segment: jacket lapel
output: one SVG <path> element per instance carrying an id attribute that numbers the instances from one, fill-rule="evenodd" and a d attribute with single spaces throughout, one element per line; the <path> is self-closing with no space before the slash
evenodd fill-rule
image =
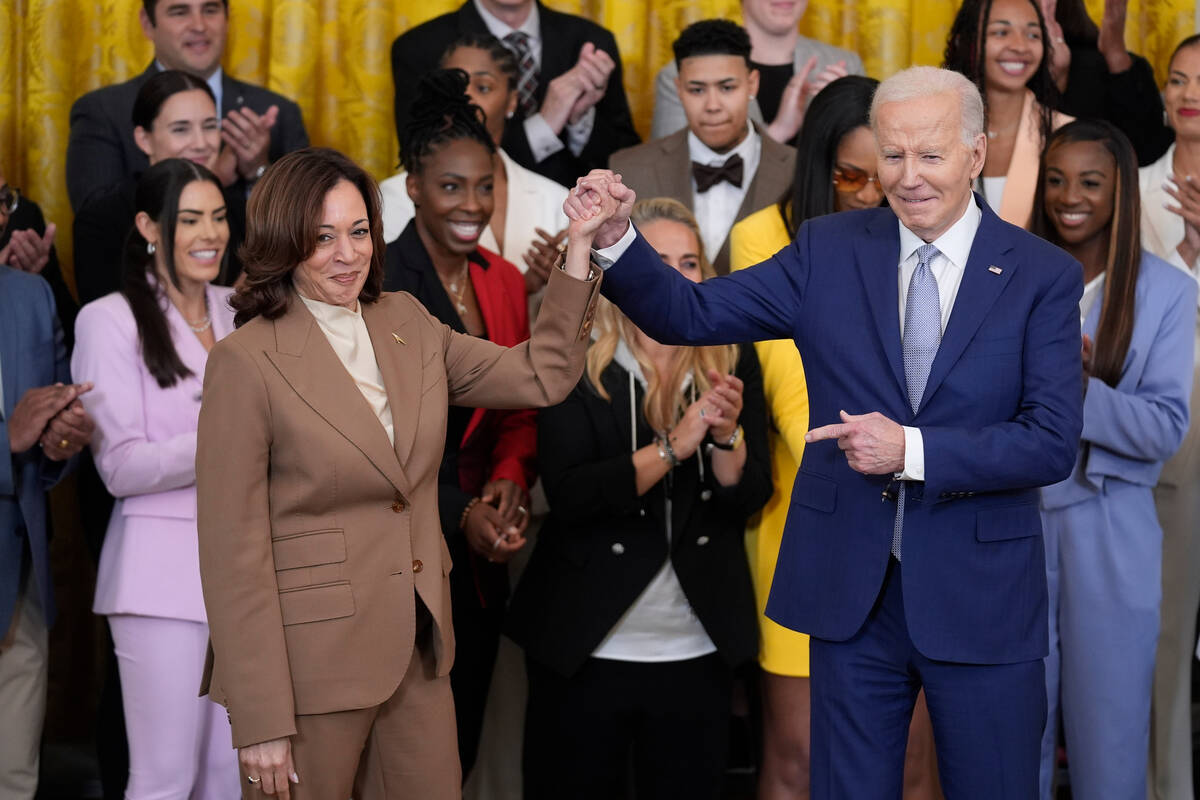
<path id="1" fill-rule="evenodd" d="M 298 298 L 292 297 L 288 311 L 275 321 L 277 351 L 267 353 L 268 357 L 304 402 L 355 446 L 401 492 L 408 493 L 410 485 L 376 415 L 331 347 L 311 314 Z M 401 437 L 408 404 L 392 395 L 392 383 L 384 366 L 388 359 L 379 359 L 389 396 L 397 442 Z M 420 363 L 409 374 L 420 375 Z M 371 337 L 379 358 L 378 339 Z"/>
<path id="2" fill-rule="evenodd" d="M 661 157 L 655 167 L 659 177 L 657 183 L 660 188 L 659 195 L 677 198 L 689 208 L 694 208 L 694 200 L 691 176 L 691 161 L 687 145 L 687 128 L 663 139 L 661 143 Z"/>
<path id="3" fill-rule="evenodd" d="M 907 397 L 906 382 L 902 356 L 898 304 L 898 279 L 896 274 L 899 252 L 899 235 L 898 224 L 893 214 L 883 213 L 874 216 L 867 227 L 867 236 L 855 239 L 856 262 L 876 327 L 877 334 L 902 396 Z"/>
<path id="4" fill-rule="evenodd" d="M 395 457 L 402 466 L 408 463 L 419 422 L 423 366 L 421 349 L 417 341 L 417 333 L 409 329 L 414 317 L 398 318 L 389 315 L 378 302 L 363 307 L 364 319 L 387 392 L 392 416 Z"/>
<path id="5" fill-rule="evenodd" d="M 947 326 L 930 370 L 920 407 L 924 407 L 957 361 L 978 330 L 990 310 L 1020 264 L 1005 256 L 1013 249 L 1000 236 L 1000 220 L 983 202 L 979 202 L 982 215 Z M 994 265 L 1002 270 L 999 274 L 991 270 Z"/>

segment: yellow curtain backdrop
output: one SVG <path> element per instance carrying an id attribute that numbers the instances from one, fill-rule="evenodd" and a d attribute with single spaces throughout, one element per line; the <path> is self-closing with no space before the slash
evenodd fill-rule
<path id="1" fill-rule="evenodd" d="M 407 28 L 459 6 L 462 0 L 231 0 L 230 31 L 224 66 L 233 75 L 277 90 L 299 102 L 313 143 L 342 149 L 380 178 L 392 173 L 397 163 L 389 53 L 392 40 Z M 101 0 L 89 3 L 64 0 L 0 0 L 0 173 L 41 205 L 48 219 L 59 223 L 58 248 L 70 276 L 70 210 L 65 191 L 65 159 L 71 102 L 83 92 L 134 76 L 148 65 L 152 52 L 136 21 L 140 0 Z M 869 75 L 883 77 L 912 64 L 939 64 L 946 34 L 958 4 L 949 0 L 811 0 L 800 29 L 804 34 L 860 52 Z M 592 18 L 615 33 L 623 56 L 625 85 L 639 130 L 646 135 L 652 111 L 654 74 L 671 56 L 670 44 L 684 26 L 702 18 L 725 17 L 740 20 L 739 0 L 547 0 L 550 7 Z M 1129 0 L 1128 46 L 1152 61 L 1162 81 L 1171 48 L 1195 29 L 1195 0 Z M 1086 0 L 1094 19 L 1099 19 L 1103 0 Z"/>

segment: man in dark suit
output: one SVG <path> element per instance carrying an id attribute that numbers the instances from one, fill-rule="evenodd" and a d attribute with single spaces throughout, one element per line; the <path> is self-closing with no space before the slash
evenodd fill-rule
<path id="1" fill-rule="evenodd" d="M 604 167 L 613 151 L 638 143 L 622 81 L 622 66 L 616 42 L 611 32 L 582 17 L 556 12 L 533 0 L 468 0 L 456 11 L 441 15 L 405 32 L 394 41 L 391 55 L 395 94 L 395 121 L 399 132 L 409 117 L 418 76 L 437 67 L 447 46 L 467 33 L 492 33 L 514 52 L 519 65 L 517 110 L 506 126 L 501 147 L 519 164 L 568 186 L 590 169 Z"/>
<path id="2" fill-rule="evenodd" d="M 729 231 L 738 220 L 779 200 L 789 188 L 794 172 L 795 150 L 767 136 L 762 128 L 748 121 L 750 104 L 758 89 L 759 73 L 750 66 L 751 39 L 743 28 L 726 20 L 704 20 L 687 27 L 673 44 L 678 73 L 676 88 L 687 119 L 687 127 L 666 137 L 617 152 L 610 160 L 610 169 L 622 175 L 624 183 L 644 198 L 664 196 L 676 199 L 692 210 L 700 226 L 705 250 L 719 276 L 730 273 Z"/>
<path id="3" fill-rule="evenodd" d="M 50 287 L 37 275 L 0 265 L 0 730 L 0 797 L 32 800 L 37 788 L 40 741 L 46 701 L 48 630 L 56 615 L 50 576 L 46 492 L 60 480 L 76 454 L 90 442 L 93 425 L 77 398 L 91 387 L 70 385 L 68 361 Z"/>
<path id="4" fill-rule="evenodd" d="M 1062 251 L 999 219 L 969 187 L 982 170 L 987 148 L 982 100 L 974 85 L 953 72 L 920 66 L 900 73 L 878 87 L 871 116 L 879 154 L 878 174 L 891 207 L 821 216 L 804 224 L 792 244 L 761 265 L 701 284 L 676 279 L 624 217 L 633 193 L 608 173 L 592 173 L 568 199 L 568 214 L 576 217 L 593 202 L 592 191 L 608 191 L 625 206 L 596 238 L 599 260 L 617 259 L 604 276 L 604 292 L 642 329 L 661 343 L 703 345 L 791 337 L 805 359 L 812 424 L 795 486 L 766 614 L 783 626 L 811 634 L 812 795 L 819 800 L 900 797 L 907 730 L 916 695 L 924 686 L 935 733 L 940 777 L 947 797 L 1036 798 L 1046 704 L 1043 663 L 1048 647 L 1048 602 L 1037 488 L 1064 479 L 1072 469 L 1082 425 L 1081 347 L 1078 303 L 1082 293 L 1082 267 Z"/>
<path id="5" fill-rule="evenodd" d="M 221 177 L 226 186 L 240 180 L 251 183 L 261 175 L 267 165 L 287 153 L 309 145 L 299 107 L 294 102 L 270 90 L 237 80 L 224 73 L 220 65 L 226 41 L 228 22 L 228 0 L 144 0 L 139 14 L 143 33 L 154 43 L 155 59 L 142 74 L 122 83 L 95 90 L 78 98 L 71 109 L 67 164 L 68 193 L 74 211 L 93 193 L 110 188 L 127 176 L 147 168 L 147 156 L 135 145 L 131 117 L 134 101 L 143 83 L 159 69 L 176 69 L 194 74 L 210 83 L 222 117 L 222 138 L 229 155 L 221 161 Z"/>

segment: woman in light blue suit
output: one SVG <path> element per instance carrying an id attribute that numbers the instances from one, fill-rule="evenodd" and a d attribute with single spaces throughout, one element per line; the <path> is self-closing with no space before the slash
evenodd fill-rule
<path id="1" fill-rule="evenodd" d="M 1140 249 L 1137 161 L 1129 141 L 1114 127 L 1104 122 L 1078 121 L 1053 133 L 1043 154 L 1034 211 L 1034 231 L 1066 250 L 1083 264 L 1085 286 L 1080 305 L 1085 383 L 1084 424 L 1076 466 L 1068 479 L 1041 491 L 1050 603 L 1050 654 L 1046 660 L 1048 720 L 1043 740 L 1040 790 L 1043 800 L 1050 799 L 1060 703 L 1073 795 L 1129 800 L 1145 798 L 1151 692 L 1159 618 L 1162 534 L 1151 493 L 1163 464 L 1179 446 L 1188 427 L 1197 287 L 1193 277 Z"/>

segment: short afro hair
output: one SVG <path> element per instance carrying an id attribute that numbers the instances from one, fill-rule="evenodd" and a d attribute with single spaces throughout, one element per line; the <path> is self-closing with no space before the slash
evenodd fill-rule
<path id="1" fill-rule="evenodd" d="M 696 22 L 685 28 L 673 44 L 676 66 L 679 67 L 684 59 L 697 56 L 715 55 L 741 56 L 749 69 L 750 65 L 751 43 L 746 29 L 726 19 L 711 19 Z"/>

